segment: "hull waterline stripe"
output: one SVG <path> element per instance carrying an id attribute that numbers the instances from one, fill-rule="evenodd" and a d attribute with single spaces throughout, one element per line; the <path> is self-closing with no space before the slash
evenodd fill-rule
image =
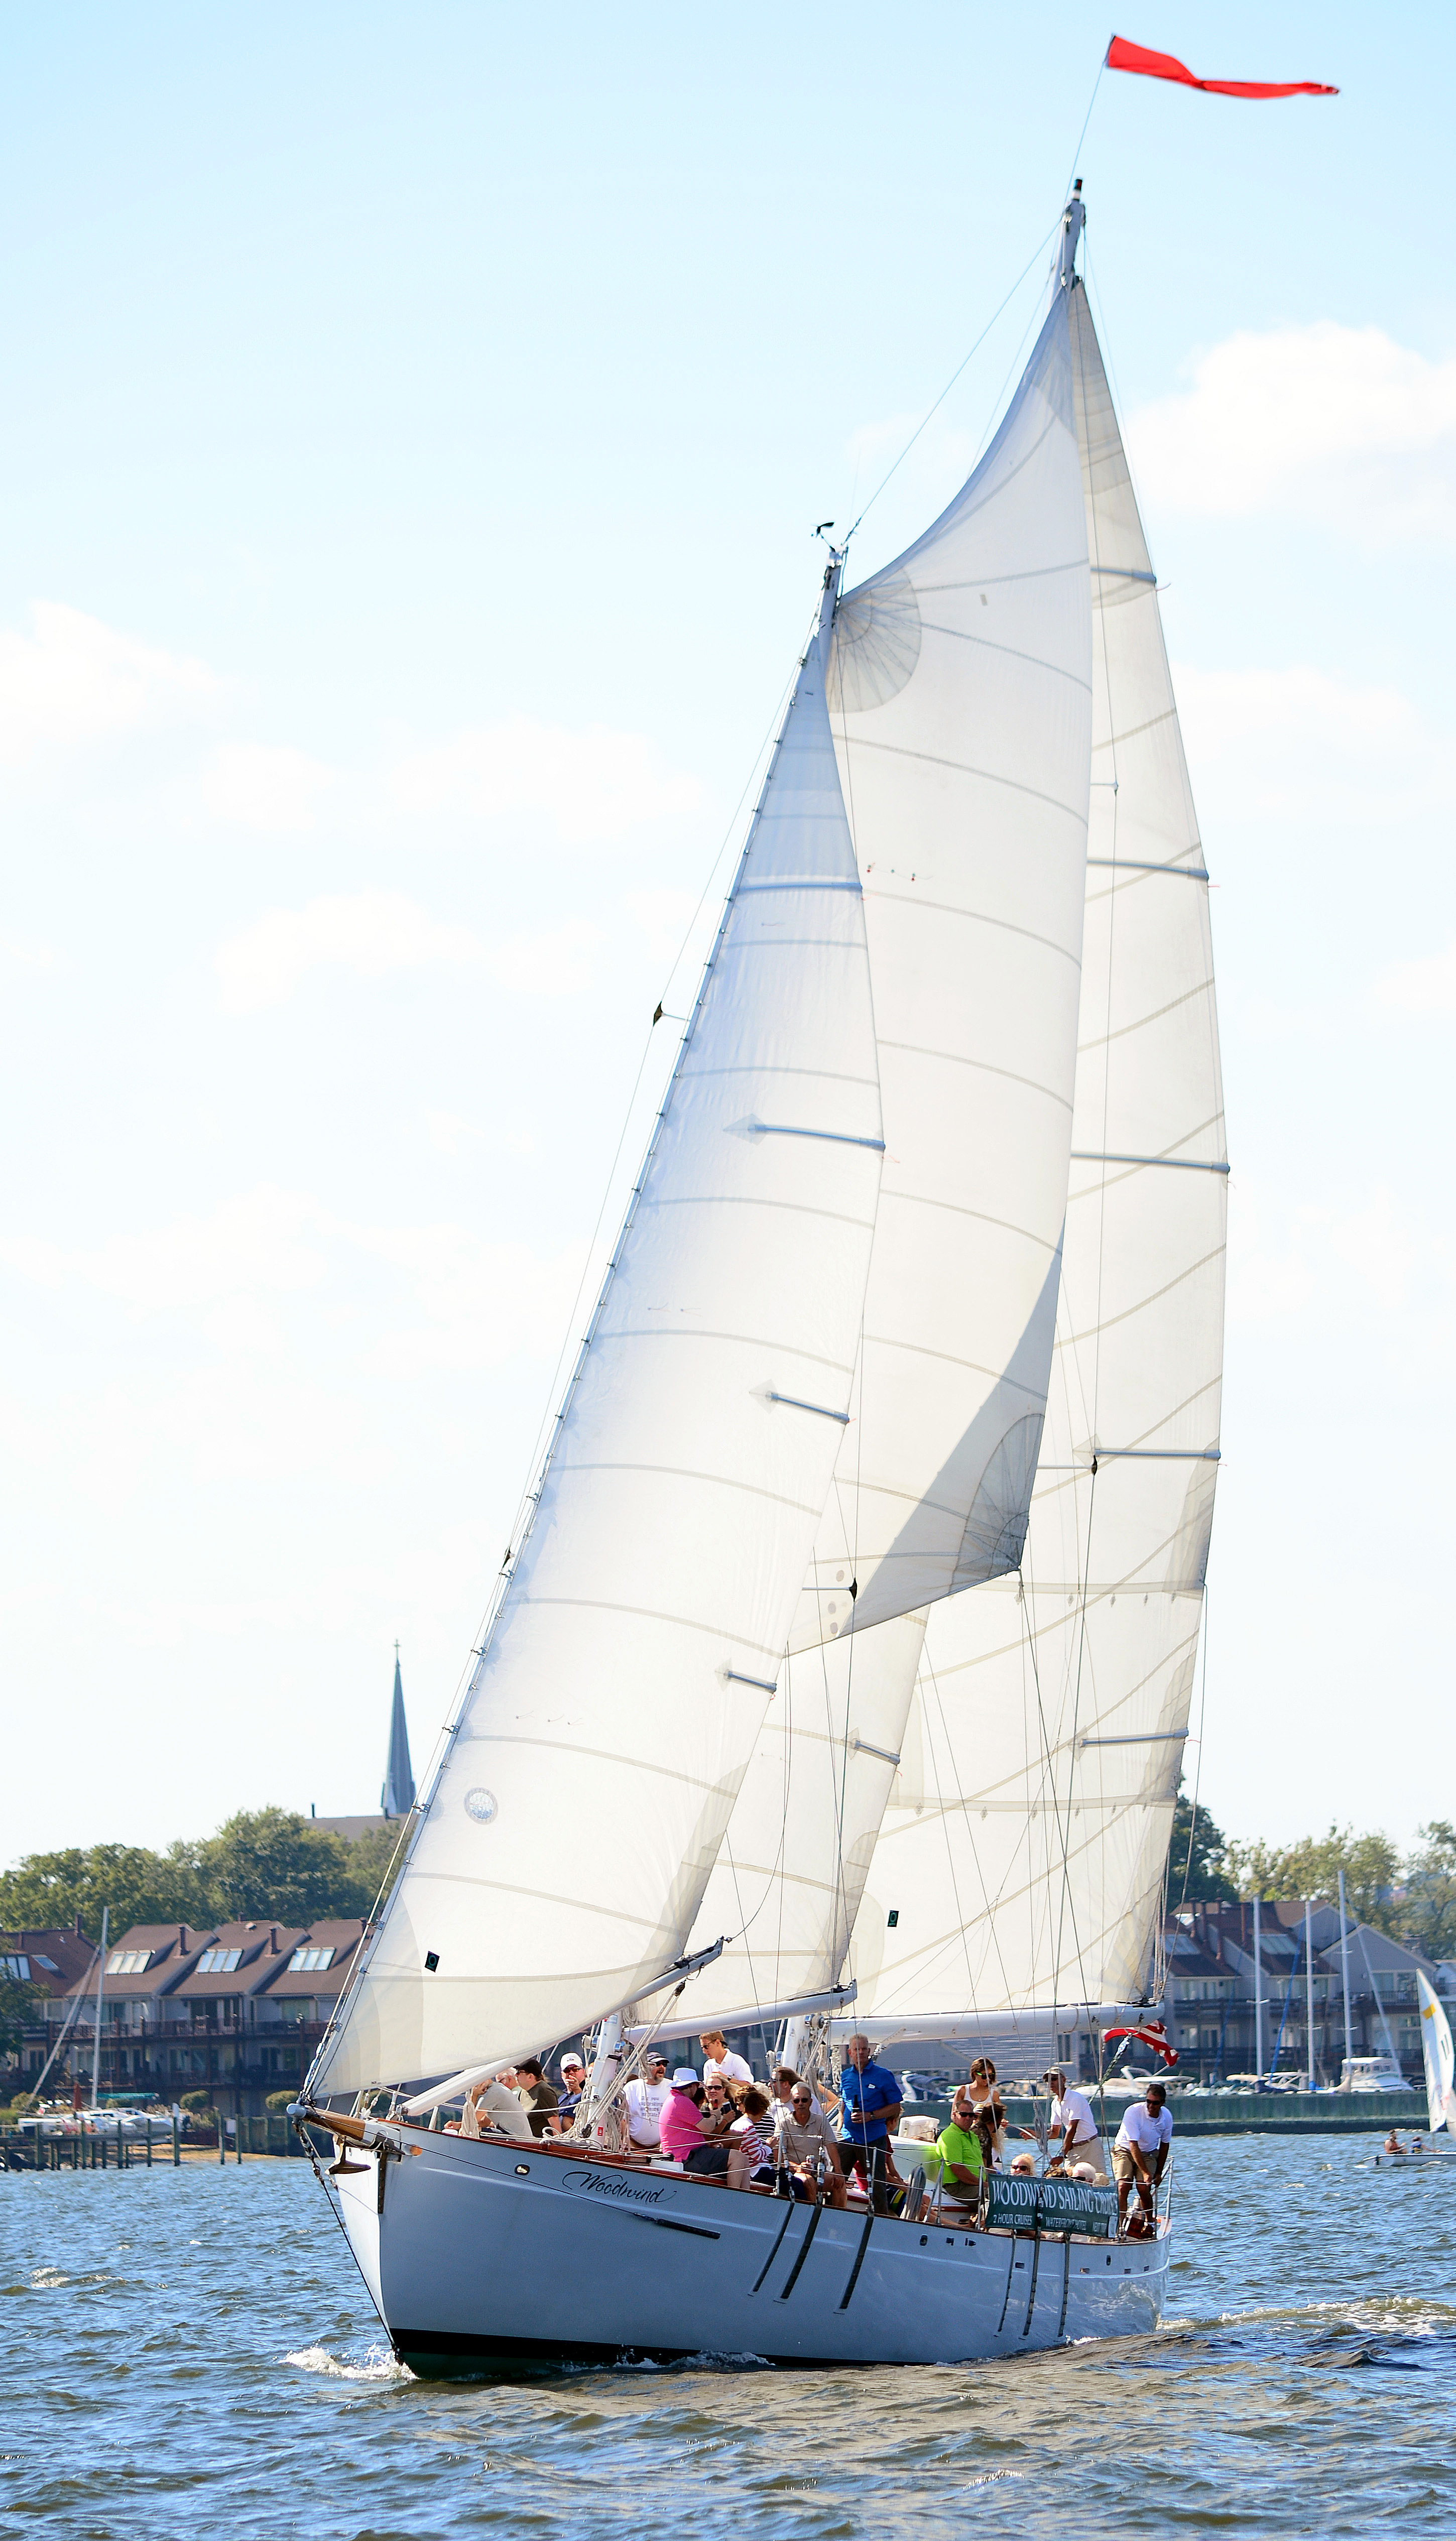
<path id="1" fill-rule="evenodd" d="M 771 1403 L 783 1405 L 787 1408 L 796 1408 L 817 1416 L 829 1418 L 846 1426 L 850 1424 L 850 1416 L 846 1413 L 841 1413 L 795 1398 L 786 1397 L 775 1391 L 769 1390 L 766 1399 Z"/>
<path id="2" fill-rule="evenodd" d="M 789 2223 L 795 2212 L 797 2201 L 791 2198 L 786 2205 L 784 2214 L 768 2255 L 751 2290 L 751 2294 L 757 2294 L 762 2287 L 777 2255 Z"/>
<path id="3" fill-rule="evenodd" d="M 821 2215 L 826 2209 L 817 2206 L 812 2212 L 805 2235 L 778 2299 L 785 2302 L 789 2299 L 816 2232 Z"/>
<path id="4" fill-rule="evenodd" d="M 873 2210 L 866 2217 L 863 2231 L 845 2290 L 837 2307 L 841 2312 L 847 2309 L 854 2290 L 869 2244 L 874 2218 Z"/>

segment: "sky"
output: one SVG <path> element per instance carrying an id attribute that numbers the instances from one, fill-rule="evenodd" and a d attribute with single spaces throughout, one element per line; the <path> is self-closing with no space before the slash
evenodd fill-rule
<path id="1" fill-rule="evenodd" d="M 1456 1803 L 1447 1616 L 1456 1269 L 1449 1104 L 1456 1017 L 1448 591 L 1456 535 L 1456 319 L 1446 195 L 1456 21 L 1434 9 L 1160 7 L 1117 29 L 1212 76 L 1326 79 L 1340 99 L 1244 106 L 1097 70 L 1112 26 L 1086 7 L 558 8 L 78 4 L 0 16 L 0 1018 L 7 1088 L 0 1168 L 0 1585 L 7 1690 L 0 1858 L 71 1843 L 166 1843 L 269 1801 L 334 1815 L 378 1806 L 397 1637 L 418 1774 L 461 1681 L 588 1286 L 674 1052 L 652 1009 L 686 1010 L 763 751 L 818 595 L 817 522 L 852 520 L 973 345 L 983 339 L 855 538 L 856 574 L 895 554 L 967 473 L 1020 363 L 1073 162 L 1089 201 L 1088 273 L 1155 558 L 1213 896 L 1232 1177 L 1223 1459 L 1210 1572 L 1200 1793 L 1230 1833 L 1286 1841 L 1337 1818 L 1410 1837 Z"/>

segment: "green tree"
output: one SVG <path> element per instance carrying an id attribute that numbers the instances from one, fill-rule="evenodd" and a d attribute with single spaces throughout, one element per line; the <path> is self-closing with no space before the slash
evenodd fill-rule
<path id="1" fill-rule="evenodd" d="M 237 1814 L 195 1850 L 198 1867 L 214 1920 L 270 1920 L 300 1925 L 328 1917 L 350 1917 L 366 1912 L 374 1893 L 351 1859 L 355 1849 L 332 1833 L 294 1813 L 270 1806 L 256 1812 Z"/>
<path id="2" fill-rule="evenodd" d="M 1340 1870 L 1345 1871 L 1347 1907 L 1357 1920 L 1394 1935 L 1401 1916 L 1395 1898 L 1401 1867 L 1398 1849 L 1390 1838 L 1375 1831 L 1356 1836 L 1352 1827 L 1341 1829 L 1332 1824 L 1324 1837 L 1307 1837 L 1281 1849 L 1260 1842 L 1228 1845 L 1225 1863 L 1235 1883 L 1234 1895 L 1248 1897 L 1256 1894 L 1276 1901 L 1305 1897 L 1338 1900 Z"/>
<path id="3" fill-rule="evenodd" d="M 349 1865 L 361 1902 L 352 1911 L 368 1917 L 383 1892 L 392 1888 L 403 1863 L 405 1820 L 391 1820 L 380 1828 L 370 1829 L 346 1848 L 349 1857 Z"/>
<path id="4" fill-rule="evenodd" d="M 0 1978 L 0 2056 L 19 2054 L 27 2028 L 38 2026 L 41 2015 L 39 2007 L 45 1998 L 43 1989 L 36 1984 L 5 1976 Z"/>
<path id="5" fill-rule="evenodd" d="M 1170 1911 L 1176 1911 L 1181 1902 L 1201 1903 L 1233 1899 L 1238 1895 L 1225 1866 L 1226 1840 L 1205 1806 L 1191 1799 L 1180 1785 L 1176 1802 L 1167 1870 L 1167 1892 Z"/>
<path id="6" fill-rule="evenodd" d="M 103 1908 L 109 1908 L 113 1938 L 137 1923 L 205 1922 L 209 1909 L 198 1871 L 196 1847 L 177 1843 L 164 1854 L 142 1848 L 103 1843 L 92 1847 L 25 1856 L 13 1869 L 0 1874 L 0 1928 L 62 1928 L 80 1918 L 83 1930 L 94 1940 L 100 1937 Z"/>
<path id="7" fill-rule="evenodd" d="M 1436 1961 L 1456 1958 L 1456 1827 L 1449 1821 L 1434 1820 L 1417 1830 L 1422 1842 L 1406 1863 L 1405 1887 L 1399 1908 L 1399 1934 L 1411 1945 Z"/>

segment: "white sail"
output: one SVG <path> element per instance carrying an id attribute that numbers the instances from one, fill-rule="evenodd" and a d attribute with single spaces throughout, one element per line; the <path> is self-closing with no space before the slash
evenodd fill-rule
<path id="1" fill-rule="evenodd" d="M 839 604 L 830 681 L 836 742 L 866 900 L 887 1149 L 853 1408 L 795 1633 L 790 1682 L 768 1712 L 699 1917 L 694 1943 L 741 1933 L 692 1991 L 704 2015 L 820 1993 L 837 1982 L 898 1754 L 925 1627 L 923 1601 L 1017 1561 L 1046 1401 L 1070 1135 L 1091 736 L 1091 608 L 1065 292 L 1060 290 L 992 448 L 944 514 L 910 549 Z"/>
<path id="2" fill-rule="evenodd" d="M 1421 2043 L 1428 2101 L 1429 2131 L 1433 2136 L 1444 2128 L 1456 2136 L 1456 2059 L 1451 2030 L 1442 2006 L 1425 1977 L 1418 1970 L 1417 1983 L 1421 2025 Z"/>
<path id="3" fill-rule="evenodd" d="M 882 1133 L 863 911 L 824 696 L 833 574 L 676 1074 L 541 1482 L 535 1510 L 411 1850 L 363 1972 L 310 2077 L 318 2093 L 425 2077 L 514 2055 L 579 2028 L 647 1987 L 683 1950 L 772 1688 L 848 1412 L 879 1180 Z"/>
<path id="4" fill-rule="evenodd" d="M 933 1608 L 903 1768 L 887 1811 L 850 1956 L 862 2009 L 887 2021 L 1136 2000 L 1147 1979 L 1193 1683 L 1218 1456 L 1226 1162 L 1206 887 L 1150 566 L 1085 294 L 1077 285 L 1069 309 L 1094 601 L 1094 752 L 1076 1103 L 1053 1390 L 1021 1573 Z"/>
<path id="5" fill-rule="evenodd" d="M 836 744 L 865 897 L 887 1148 L 856 1390 L 856 1423 L 845 1435 L 792 1647 L 838 1639 L 1017 1564 L 1045 1409 L 1066 1187 L 1083 908 L 1091 723 L 1091 613 L 1066 292 L 1059 290 L 1006 416 L 982 464 L 934 526 L 897 560 L 843 599 L 837 617 L 830 689 Z"/>

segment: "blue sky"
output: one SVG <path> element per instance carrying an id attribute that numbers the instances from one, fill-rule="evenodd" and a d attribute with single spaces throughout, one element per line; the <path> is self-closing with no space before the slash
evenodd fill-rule
<path id="1" fill-rule="evenodd" d="M 851 519 L 1029 260 L 1033 269 L 858 535 L 856 571 L 903 544 L 967 472 L 1018 357 L 1110 23 L 1082 7 L 626 11 L 315 6 L 291 13 L 141 7 L 9 15 L 0 29 L 0 461 L 9 494 L 0 559 L 1 974 L 8 1086 L 0 1253 L 6 1426 L 3 1613 L 13 1726 L 0 1850 L 205 1830 L 235 1804 L 374 1805 L 398 1634 L 418 1766 L 452 1696 L 506 1538 L 634 1085 L 629 1161 L 671 1046 L 646 1028 L 659 994 L 680 1007 L 712 905 L 692 922 L 815 604 L 814 522 Z M 1214 895 L 1233 1176 L 1224 1464 L 1214 1544 L 1203 1793 L 1231 1829 L 1283 1837 L 1346 1815 L 1405 1834 L 1454 1803 L 1445 1624 L 1456 1231 L 1446 1163 L 1456 990 L 1446 595 L 1456 535 L 1456 341 L 1446 182 L 1455 31 L 1444 13 L 1170 6 L 1119 29 L 1212 75 L 1328 78 L 1341 99 L 1242 106 L 1106 74 L 1082 153 L 1092 281 L 1156 559 Z"/>

